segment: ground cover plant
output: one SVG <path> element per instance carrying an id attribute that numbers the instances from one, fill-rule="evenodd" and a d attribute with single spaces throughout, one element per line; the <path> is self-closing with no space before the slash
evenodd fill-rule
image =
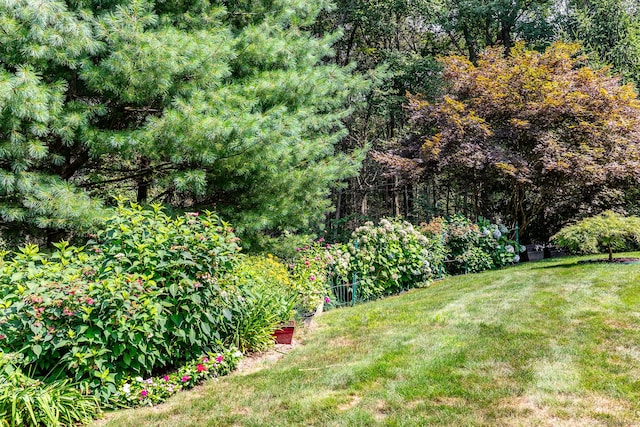
<path id="1" fill-rule="evenodd" d="M 507 269 L 447 278 L 426 289 L 418 289 L 396 296 L 323 314 L 318 320 L 318 327 L 304 337 L 304 343 L 275 364 L 264 362 L 269 369 L 238 374 L 206 384 L 195 393 L 182 393 L 154 410 L 142 409 L 115 413 L 96 425 L 114 427 L 142 425 L 155 426 L 234 426 L 361 425 L 443 426 L 548 425 L 580 426 L 589 425 L 635 425 L 640 414 L 640 391 L 638 363 L 639 340 L 636 317 L 640 311 L 640 267 L 634 265 L 576 264 L 577 258 L 570 257 L 520 265 Z"/>

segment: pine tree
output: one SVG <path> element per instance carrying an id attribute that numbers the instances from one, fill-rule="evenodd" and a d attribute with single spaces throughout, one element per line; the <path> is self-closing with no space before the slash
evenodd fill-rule
<path id="1" fill-rule="evenodd" d="M 360 153 L 336 154 L 333 146 L 345 134 L 341 122 L 363 84 L 349 69 L 323 63 L 338 35 L 316 38 L 305 29 L 314 22 L 319 12 L 330 5 L 325 1 L 267 1 L 261 2 L 120 0 L 108 1 L 66 1 L 5 0 L 0 5 L 0 147 L 0 214 L 4 223 L 30 223 L 49 228 L 65 228 L 94 221 L 104 211 L 100 200 L 120 193 L 144 202 L 158 200 L 180 206 L 215 208 L 246 232 L 295 230 L 317 222 L 328 208 L 327 194 L 338 181 L 358 172 Z"/>

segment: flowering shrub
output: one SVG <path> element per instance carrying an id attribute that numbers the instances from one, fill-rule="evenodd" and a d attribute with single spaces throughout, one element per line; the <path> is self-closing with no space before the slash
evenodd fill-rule
<path id="1" fill-rule="evenodd" d="M 442 248 L 449 262 L 444 263 L 448 274 L 472 273 L 501 267 L 508 264 L 519 261 L 520 248 L 516 248 L 517 243 L 507 238 L 508 231 L 504 225 L 498 224 L 493 224 L 486 220 L 482 219 L 476 224 L 461 215 L 455 215 L 447 219 L 436 218 L 428 224 L 422 224 L 421 231 L 434 240 L 439 236 L 443 246 Z"/>
<path id="2" fill-rule="evenodd" d="M 174 372 L 145 379 L 139 376 L 134 378 L 130 377 L 123 378 L 119 381 L 116 392 L 112 395 L 109 403 L 113 406 L 120 406 L 131 407 L 161 403 L 179 391 L 191 388 L 204 380 L 225 375 L 234 370 L 242 355 L 239 351 L 231 349 L 220 353 L 210 353 L 187 363 Z"/>
<path id="3" fill-rule="evenodd" d="M 292 280 L 292 286 L 293 290 L 297 295 L 297 310 L 303 313 L 307 313 L 314 312 L 326 295 L 329 287 L 328 282 L 327 267 L 332 260 L 331 254 L 328 251 L 331 245 L 326 244 L 323 238 L 303 247 L 297 249 L 298 255 L 289 266 Z"/>
<path id="4" fill-rule="evenodd" d="M 347 245 L 350 254 L 348 260 L 351 272 L 355 271 L 358 276 L 358 298 L 367 299 L 398 292 L 402 290 L 417 286 L 428 281 L 433 275 L 432 264 L 440 262 L 434 258 L 434 253 L 430 252 L 431 242 L 407 222 L 391 221 L 383 219 L 377 227 L 370 222 L 361 227 L 357 228 L 353 234 L 353 241 Z M 337 264 L 344 263 L 339 253 L 335 256 Z M 357 240 L 358 250 L 355 246 Z"/>
<path id="5" fill-rule="evenodd" d="M 481 218 L 478 222 L 482 237 L 480 240 L 480 245 L 484 251 L 490 254 L 495 269 L 520 261 L 520 253 L 527 249 L 523 246 L 519 246 L 517 242 L 508 237 L 509 230 L 502 224 L 493 224 L 488 220 Z"/>
<path id="6" fill-rule="evenodd" d="M 131 207 L 119 206 L 117 212 L 84 248 L 71 247 L 63 241 L 51 255 L 41 254 L 36 246 L 28 245 L 0 264 L 0 350 L 22 352 L 37 376 L 68 377 L 85 382 L 104 400 L 116 390 L 115 384 L 126 375 L 147 376 L 154 370 L 175 366 L 212 349 L 218 340 L 229 341 L 221 332 L 227 331 L 233 316 L 230 308 L 240 296 L 238 289 L 220 279 L 235 265 L 239 248 L 231 228 L 212 214 L 189 214 L 171 219 L 157 207 L 149 212 L 133 204 Z"/>

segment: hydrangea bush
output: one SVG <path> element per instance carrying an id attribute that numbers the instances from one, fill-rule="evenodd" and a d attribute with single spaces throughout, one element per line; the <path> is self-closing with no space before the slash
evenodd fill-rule
<path id="1" fill-rule="evenodd" d="M 358 299 L 365 299 L 376 298 L 386 294 L 396 293 L 402 290 L 422 285 L 435 275 L 431 266 L 440 262 L 436 253 L 430 251 L 432 245 L 428 238 L 419 232 L 409 222 L 383 219 L 377 227 L 370 221 L 363 226 L 356 229 L 351 243 L 347 244 L 348 256 L 344 251 L 334 254 L 334 264 L 338 265 L 342 275 L 346 272 L 345 265 L 349 265 L 349 272 L 345 277 L 350 277 L 354 271 L 358 277 Z"/>
<path id="2" fill-rule="evenodd" d="M 519 252 L 524 249 L 518 246 L 516 242 L 509 239 L 508 234 L 509 230 L 502 224 L 493 224 L 486 220 L 482 219 L 476 224 L 464 216 L 455 215 L 446 219 L 436 218 L 428 224 L 422 224 L 421 231 L 434 240 L 440 237 L 447 260 L 445 267 L 448 274 L 456 274 L 471 273 L 498 268 L 519 261 Z"/>

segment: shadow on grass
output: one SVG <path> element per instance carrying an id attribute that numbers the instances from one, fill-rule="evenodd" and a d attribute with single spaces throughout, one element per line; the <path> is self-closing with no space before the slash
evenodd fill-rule
<path id="1" fill-rule="evenodd" d="M 638 264 L 640 263 L 640 259 L 636 258 L 614 258 L 613 263 L 606 258 L 595 258 L 593 259 L 583 260 L 579 260 L 575 262 L 538 266 L 531 267 L 532 270 L 541 269 L 567 268 L 577 266 L 598 265 L 625 265 Z"/>
<path id="2" fill-rule="evenodd" d="M 567 268 L 575 267 L 579 264 L 576 260 L 576 262 L 568 263 L 557 264 L 547 265 L 543 265 L 532 267 L 531 268 L 532 270 L 543 269 Z"/>

